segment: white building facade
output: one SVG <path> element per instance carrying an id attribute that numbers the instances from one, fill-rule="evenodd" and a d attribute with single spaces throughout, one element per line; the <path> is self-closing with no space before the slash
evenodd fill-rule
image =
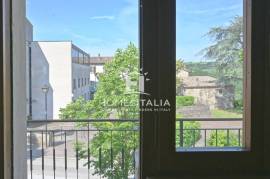
<path id="1" fill-rule="evenodd" d="M 90 68 L 89 64 L 90 56 L 85 52 L 76 46 L 70 41 L 33 41 L 31 44 L 31 51 L 29 59 L 31 65 L 29 70 L 31 74 L 29 80 L 31 85 L 29 95 L 30 102 L 29 103 L 29 117 L 34 120 L 49 119 L 59 119 L 60 109 L 66 107 L 66 105 L 82 96 L 86 100 L 90 100 Z M 47 89 L 47 93 L 42 89 Z"/>

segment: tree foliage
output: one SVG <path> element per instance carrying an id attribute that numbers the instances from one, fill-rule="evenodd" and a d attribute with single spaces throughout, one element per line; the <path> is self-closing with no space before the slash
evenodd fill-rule
<path id="1" fill-rule="evenodd" d="M 131 42 L 126 49 L 118 49 L 112 61 L 105 64 L 104 69 L 104 73 L 99 74 L 99 81 L 93 101 L 86 101 L 80 98 L 68 105 L 63 109 L 61 109 L 61 119 L 80 119 L 93 118 L 98 120 L 107 118 L 122 119 L 138 119 L 139 115 L 139 111 L 138 107 L 139 101 L 138 87 L 139 71 L 139 64 L 138 49 Z M 106 177 L 118 179 L 128 178 L 128 175 L 134 172 L 134 153 L 138 146 L 138 124 L 136 123 L 122 121 L 124 122 L 101 122 L 91 123 L 91 127 L 93 127 L 98 131 L 91 140 L 90 145 L 90 154 L 93 158 L 90 164 L 94 167 L 95 171 L 94 173 Z M 75 148 L 79 149 L 80 158 L 86 158 L 88 150 L 87 151 L 88 146 L 82 142 L 78 142 Z M 80 123 L 79 127 L 86 125 L 85 123 Z"/>
<path id="2" fill-rule="evenodd" d="M 97 130 L 88 147 L 84 141 L 78 141 L 74 148 L 78 150 L 80 159 L 87 158 L 89 146 L 90 150 L 91 159 L 90 164 L 94 169 L 94 173 L 106 178 L 122 179 L 127 177 L 134 172 L 134 153 L 136 149 L 138 149 L 139 140 L 138 131 L 138 123 L 130 122 L 125 122 L 125 119 L 139 119 L 139 91 L 138 87 L 139 73 L 139 60 L 138 49 L 132 44 L 129 45 L 126 49 L 118 49 L 116 52 L 112 61 L 105 64 L 104 69 L 104 73 L 100 73 L 98 78 L 99 82 L 93 100 L 89 101 L 85 101 L 82 97 L 68 105 L 63 109 L 61 109 L 61 118 L 66 120 L 71 119 L 83 119 L 92 118 L 97 120 L 102 119 L 123 119 L 123 122 L 97 122 L 91 123 L 91 127 L 93 127 Z M 195 135 L 195 139 L 192 139 L 193 133 L 189 131 L 184 133 L 185 142 L 185 146 L 191 146 L 200 138 L 200 133 L 196 132 Z M 194 122 L 188 123 L 187 121 L 184 128 L 198 128 L 198 123 Z M 177 64 L 177 70 L 183 69 L 184 67 L 182 62 L 178 61 Z M 79 127 L 84 127 L 87 123 L 79 123 Z"/>
<path id="3" fill-rule="evenodd" d="M 83 97 L 79 97 L 78 99 L 69 104 L 64 108 L 61 108 L 60 111 L 60 119 L 83 119 L 88 118 L 88 115 L 85 106 L 86 102 Z"/>
<path id="4" fill-rule="evenodd" d="M 237 16 L 232 20 L 228 26 L 223 26 L 211 28 L 209 32 L 205 35 L 214 43 L 206 48 L 201 51 L 201 52 L 206 59 L 215 61 L 217 65 L 217 73 L 220 84 L 230 84 L 235 86 L 236 90 L 236 99 L 242 99 L 242 91 L 243 69 L 243 46 L 244 48 L 243 41 L 243 17 Z"/>
<path id="5" fill-rule="evenodd" d="M 185 65 L 182 59 L 178 59 L 180 60 L 176 60 L 176 94 L 180 94 L 181 92 L 181 84 L 182 80 L 180 76 L 178 74 L 182 71 L 180 70 L 184 70 L 185 69 Z"/>

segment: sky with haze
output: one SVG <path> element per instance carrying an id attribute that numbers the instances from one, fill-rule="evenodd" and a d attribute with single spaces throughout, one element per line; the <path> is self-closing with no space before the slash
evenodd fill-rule
<path id="1" fill-rule="evenodd" d="M 103 56 L 112 56 L 117 48 L 125 48 L 130 41 L 138 45 L 138 20 L 139 12 L 137 0 L 27 0 L 27 17 L 34 26 L 34 40 L 50 40 L 55 41 L 66 40 L 70 40 L 76 45 L 93 56 L 100 54 Z M 177 0 L 177 58 L 181 58 L 187 61 L 199 61 L 203 58 L 197 55 L 199 51 L 211 43 L 204 35 L 211 27 L 228 25 L 230 21 L 236 16 L 242 16 L 243 10 L 243 0 Z"/>

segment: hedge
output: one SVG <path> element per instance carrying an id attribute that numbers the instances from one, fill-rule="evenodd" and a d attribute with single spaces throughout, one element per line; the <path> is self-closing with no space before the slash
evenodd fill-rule
<path id="1" fill-rule="evenodd" d="M 239 110 L 243 110 L 243 100 L 234 100 L 234 108 Z"/>
<path id="2" fill-rule="evenodd" d="M 200 123 L 196 121 L 192 121 L 190 122 L 184 122 L 183 141 L 183 147 L 191 147 L 193 146 L 200 140 L 201 136 L 200 130 L 199 130 L 201 127 Z M 176 121 L 176 147 L 180 147 L 180 128 L 179 121 Z"/>
<path id="3" fill-rule="evenodd" d="M 207 146 L 216 147 L 235 147 L 239 146 L 239 137 L 237 132 L 235 131 L 231 131 L 231 129 L 229 133 L 227 133 L 227 130 L 221 130 L 217 131 L 212 131 L 208 140 L 207 141 Z M 241 145 L 241 140 L 240 142 L 240 147 Z M 240 137 L 241 139 L 241 136 Z"/>
<path id="4" fill-rule="evenodd" d="M 192 96 L 176 96 L 176 105 L 177 107 L 182 106 L 190 106 L 194 105 L 194 97 Z"/>

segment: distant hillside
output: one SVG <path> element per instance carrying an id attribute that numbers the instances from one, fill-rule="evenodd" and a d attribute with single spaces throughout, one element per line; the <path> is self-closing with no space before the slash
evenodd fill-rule
<path id="1" fill-rule="evenodd" d="M 187 62 L 189 63 L 185 63 L 185 65 L 188 72 L 189 70 L 190 76 L 209 76 L 217 78 L 215 77 L 217 77 L 216 72 L 216 66 L 215 62 Z"/>

